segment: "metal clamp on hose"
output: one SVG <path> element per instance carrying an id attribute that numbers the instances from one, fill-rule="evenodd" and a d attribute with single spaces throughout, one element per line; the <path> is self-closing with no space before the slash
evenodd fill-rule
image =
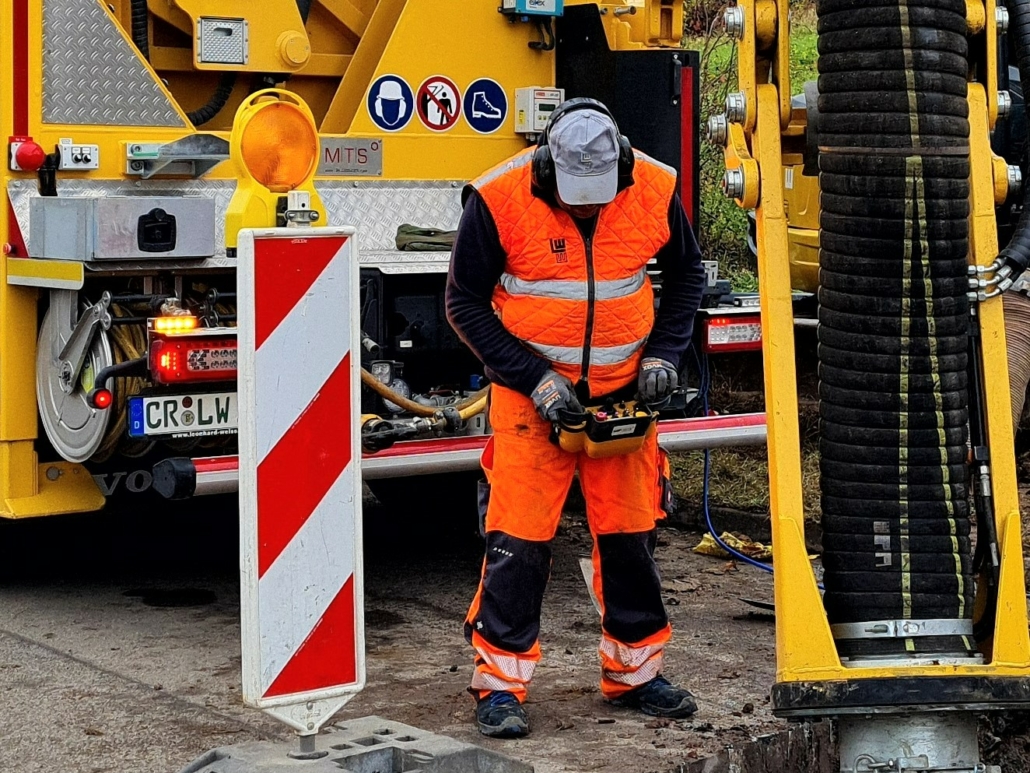
<path id="1" fill-rule="evenodd" d="M 834 639 L 867 639 L 966 636 L 973 636 L 973 622 L 967 619 L 925 619 L 921 620 L 900 619 L 850 623 L 835 624 L 830 626 Z"/>
<path id="2" fill-rule="evenodd" d="M 553 426 L 552 439 L 560 448 L 570 453 L 585 452 L 589 458 L 602 458 L 633 453 L 641 448 L 645 440 L 654 430 L 659 414 L 640 401 L 628 400 L 617 403 L 588 407 L 582 413 L 564 412 Z"/>

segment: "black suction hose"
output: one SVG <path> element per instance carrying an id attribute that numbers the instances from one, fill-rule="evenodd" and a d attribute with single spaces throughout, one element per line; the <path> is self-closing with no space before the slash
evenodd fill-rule
<path id="1" fill-rule="evenodd" d="M 1030 0 L 1006 0 L 1010 21 L 1009 34 L 1013 43 L 1024 96 L 1030 86 Z M 1010 241 L 1000 253 L 999 258 L 1003 264 L 1011 269 L 1013 279 L 1019 276 L 1030 264 L 1030 182 L 1024 185 L 1023 200 L 1023 209 Z M 1024 107 L 1030 121 L 1030 102 L 1024 98 Z"/>
<path id="2" fill-rule="evenodd" d="M 148 15 L 148 9 L 147 0 L 131 0 L 131 36 L 134 43 L 142 55 L 144 59 L 149 60 Z"/>
<path id="3" fill-rule="evenodd" d="M 840 656 L 855 661 L 883 658 L 964 657 L 975 653 L 971 622 L 974 604 L 968 492 L 968 334 L 970 322 L 967 289 L 969 141 L 967 82 L 968 64 L 964 0 L 898 0 L 870 3 L 853 0 L 817 0 L 819 67 L 818 132 L 821 199 L 819 349 L 821 478 L 825 604 Z M 933 619 L 935 636 L 869 636 L 867 622 Z"/>

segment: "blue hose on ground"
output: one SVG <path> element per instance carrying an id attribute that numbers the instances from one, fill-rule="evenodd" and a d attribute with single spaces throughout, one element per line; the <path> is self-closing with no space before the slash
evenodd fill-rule
<path id="1" fill-rule="evenodd" d="M 711 461 L 711 449 L 704 449 L 704 459 L 702 505 L 707 530 L 719 546 L 732 557 L 771 575 L 774 571 L 773 567 L 758 561 L 744 554 L 725 543 L 717 533 L 712 522 L 709 501 L 709 492 Z M 710 387 L 710 375 L 707 354 L 698 357 L 696 348 L 692 345 L 690 350 L 692 353 L 699 372 L 699 395 L 702 400 L 704 414 L 708 415 L 708 391 Z M 820 591 L 824 589 L 822 583 L 816 583 Z"/>
<path id="2" fill-rule="evenodd" d="M 706 527 L 708 531 L 719 546 L 734 558 L 769 573 L 774 572 L 771 567 L 752 558 L 731 547 L 722 540 L 716 531 L 712 522 L 709 503 L 709 492 L 711 461 L 711 453 L 709 449 L 704 450 L 704 463 L 702 504 Z M 708 393 L 710 386 L 710 375 L 707 354 L 698 355 L 697 349 L 692 345 L 690 349 L 698 369 L 699 377 L 699 396 L 702 400 L 704 415 L 708 416 Z"/>

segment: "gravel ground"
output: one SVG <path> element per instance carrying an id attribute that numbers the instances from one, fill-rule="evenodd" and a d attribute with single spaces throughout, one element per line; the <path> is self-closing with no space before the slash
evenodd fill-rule
<path id="1" fill-rule="evenodd" d="M 175 771 L 210 747 L 267 738 L 288 739 L 286 728 L 240 701 L 237 561 L 234 502 L 230 499 L 196 503 L 176 510 L 149 504 L 100 515 L 0 524 L 0 713 L 5 719 L 0 744 L 0 770 L 16 773 L 85 773 Z M 478 579 L 482 547 L 474 527 L 428 506 L 418 513 L 398 513 L 371 504 L 366 513 L 368 687 L 343 710 L 340 719 L 374 714 L 489 747 L 534 765 L 539 773 L 563 771 L 664 771 L 786 726 L 769 715 L 768 696 L 774 669 L 773 618 L 738 599 L 772 600 L 767 576 L 690 552 L 699 535 L 663 528 L 658 551 L 675 637 L 668 651 L 667 675 L 696 692 L 701 710 L 688 722 L 659 721 L 603 704 L 597 691 L 599 623 L 576 560 L 590 544 L 581 514 L 570 512 L 557 539 L 553 575 L 543 610 L 543 658 L 528 703 L 534 733 L 527 739 L 511 742 L 483 740 L 473 728 L 473 702 L 465 691 L 471 671 L 470 651 L 462 638 L 461 621 Z"/>

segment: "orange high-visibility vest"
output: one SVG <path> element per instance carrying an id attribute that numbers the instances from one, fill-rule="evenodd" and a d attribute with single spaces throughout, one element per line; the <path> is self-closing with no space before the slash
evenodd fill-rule
<path id="1" fill-rule="evenodd" d="M 504 326 L 529 348 L 550 361 L 555 370 L 576 382 L 586 379 L 592 396 L 605 395 L 635 380 L 644 345 L 654 323 L 653 293 L 646 266 L 670 239 L 669 210 L 676 187 L 676 171 L 637 151 L 633 183 L 601 210 L 592 238 L 586 241 L 570 214 L 532 194 L 531 184 L 532 148 L 501 164 L 471 184 L 482 197 L 495 222 L 506 259 L 505 268 L 492 299 Z"/>

